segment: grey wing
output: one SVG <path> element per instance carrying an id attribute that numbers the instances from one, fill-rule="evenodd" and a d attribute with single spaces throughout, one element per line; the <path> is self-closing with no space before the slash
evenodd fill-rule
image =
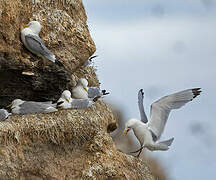
<path id="1" fill-rule="evenodd" d="M 27 101 L 29 102 L 24 102 L 24 103 L 20 105 L 20 110 L 19 108 L 20 114 L 26 114 L 37 113 L 41 113 L 52 112 L 57 111 L 57 109 L 55 110 L 56 109 L 48 104 L 46 104 L 39 102 Z"/>
<path id="2" fill-rule="evenodd" d="M 148 121 L 147 117 L 144 110 L 143 102 L 144 96 L 143 89 L 140 89 L 138 93 L 138 105 L 140 113 L 141 120 L 143 123 L 147 123 Z"/>
<path id="3" fill-rule="evenodd" d="M 200 88 L 193 88 L 195 89 L 190 89 L 186 90 L 176 93 L 166 96 L 153 103 L 151 106 L 150 119 L 148 123 L 148 126 L 153 133 L 157 136 L 157 139 L 159 139 L 163 131 L 168 118 L 169 114 L 172 109 L 176 109 L 180 108 L 186 104 L 187 103 L 191 101 L 201 93 Z"/>
<path id="4" fill-rule="evenodd" d="M 26 35 L 25 38 L 26 43 L 28 47 L 31 51 L 37 55 L 48 56 L 52 56 L 54 55 L 44 44 L 42 40 L 41 40 L 39 36 L 28 34 L 30 35 Z"/>
<path id="5" fill-rule="evenodd" d="M 9 115 L 9 114 L 6 110 L 2 109 L 0 109 L 0 121 L 5 120 Z"/>
<path id="6" fill-rule="evenodd" d="M 57 107 L 57 103 L 53 103 L 52 101 L 48 101 L 44 102 L 37 102 L 40 103 L 43 105 L 43 104 L 46 105 L 56 108 Z"/>
<path id="7" fill-rule="evenodd" d="M 97 96 L 102 96 L 101 90 L 97 87 L 89 87 L 88 90 L 88 96 L 89 98 L 93 98 Z"/>
<path id="8" fill-rule="evenodd" d="M 71 108 L 73 108 L 82 109 L 87 108 L 93 104 L 94 104 L 94 102 L 88 99 L 73 99 L 71 103 Z"/>

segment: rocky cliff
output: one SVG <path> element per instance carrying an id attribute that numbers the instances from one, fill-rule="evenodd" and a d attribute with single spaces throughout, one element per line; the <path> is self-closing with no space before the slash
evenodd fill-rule
<path id="1" fill-rule="evenodd" d="M 83 5 L 81 0 L 1 0 L 0 5 L 0 99 L 0 106 L 5 106 L 13 99 L 18 98 L 29 100 L 37 100 L 56 99 L 64 89 L 70 89 L 74 86 L 77 79 L 81 77 L 88 79 L 90 85 L 94 86 L 98 86 L 99 82 L 92 67 L 84 67 L 82 66 L 90 56 L 94 53 L 96 48 L 90 36 L 86 22 L 87 19 Z M 145 179 L 154 179 L 148 167 L 145 162 L 117 151 L 108 132 L 114 131 L 116 122 L 111 111 L 104 102 L 100 101 L 90 108 L 82 110 L 61 110 L 58 112 L 48 114 L 26 115 L 13 115 L 7 120 L 0 123 L 0 179 L 6 180 L 11 179 L 31 180 L 50 179 Z M 64 66 L 60 67 L 50 63 L 44 64 L 42 60 L 30 53 L 23 46 L 20 39 L 20 32 L 23 25 L 28 23 L 31 20 L 38 20 L 43 26 L 40 36 L 44 41 L 48 48 L 57 56 L 58 60 L 62 62 Z"/>

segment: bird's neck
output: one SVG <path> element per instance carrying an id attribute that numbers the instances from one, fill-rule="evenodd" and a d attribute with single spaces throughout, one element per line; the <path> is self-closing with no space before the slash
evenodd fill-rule
<path id="1" fill-rule="evenodd" d="M 139 126 L 143 126 L 144 124 L 139 120 L 135 119 L 133 120 L 134 122 L 132 126 L 133 129 Z"/>

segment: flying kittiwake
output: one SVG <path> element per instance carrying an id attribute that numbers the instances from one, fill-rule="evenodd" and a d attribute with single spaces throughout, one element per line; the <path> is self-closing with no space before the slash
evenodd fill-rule
<path id="1" fill-rule="evenodd" d="M 128 120 L 127 124 L 126 122 L 124 133 L 127 135 L 130 130 L 133 129 L 133 131 L 138 140 L 139 140 L 141 147 L 140 149 L 131 153 L 135 153 L 139 152 L 138 154 L 138 158 L 143 148 L 146 148 L 152 151 L 159 150 L 164 150 L 162 151 L 168 150 L 174 139 L 174 138 L 169 139 L 165 141 L 158 142 L 162 134 L 169 115 L 172 109 L 178 109 L 185 105 L 187 103 L 191 101 L 195 98 L 201 93 L 200 88 L 193 88 L 195 89 L 190 89 L 175 93 L 164 97 L 155 102 L 151 105 L 151 109 L 149 121 L 148 120 L 144 111 L 143 102 L 143 98 L 144 94 L 142 88 L 138 93 L 138 101 L 139 109 L 141 117 L 141 120 L 133 119 Z"/>

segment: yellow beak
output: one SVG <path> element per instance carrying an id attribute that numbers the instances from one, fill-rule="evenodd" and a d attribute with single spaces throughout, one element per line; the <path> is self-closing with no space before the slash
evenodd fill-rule
<path id="1" fill-rule="evenodd" d="M 67 98 L 66 100 L 69 104 L 70 103 L 70 99 Z"/>
<path id="2" fill-rule="evenodd" d="M 88 91 L 88 89 L 84 87 L 84 89 L 87 93 Z"/>
<path id="3" fill-rule="evenodd" d="M 123 135 L 124 133 L 126 137 L 127 136 L 130 129 L 126 129 L 123 131 Z"/>
<path id="4" fill-rule="evenodd" d="M 26 25 L 26 24 L 22 26 L 25 28 L 29 27 L 29 25 Z"/>
<path id="5" fill-rule="evenodd" d="M 9 105 L 5 107 L 10 108 L 12 107 L 12 104 L 9 104 Z"/>

